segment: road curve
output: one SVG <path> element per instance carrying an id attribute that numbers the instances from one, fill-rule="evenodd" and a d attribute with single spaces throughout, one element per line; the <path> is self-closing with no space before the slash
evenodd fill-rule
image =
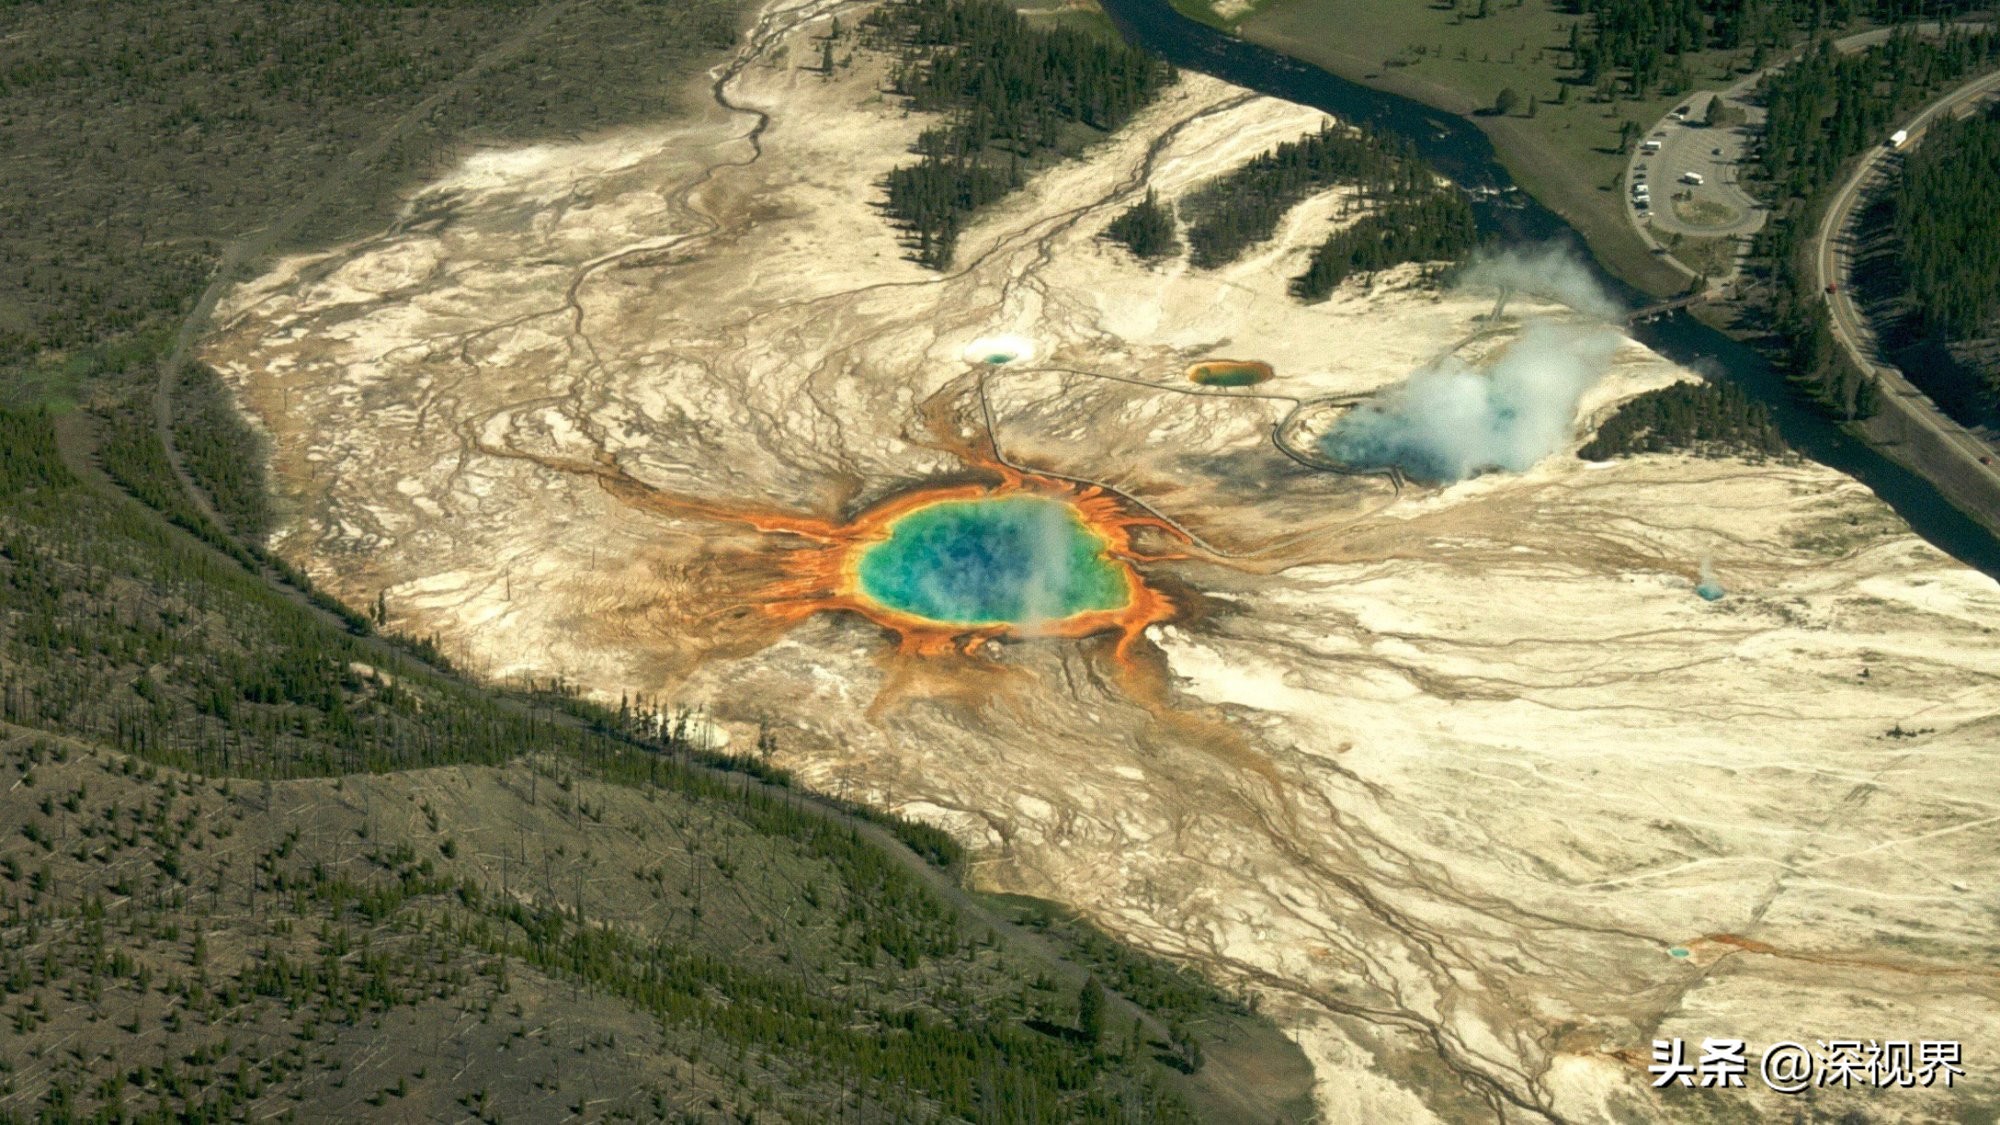
<path id="1" fill-rule="evenodd" d="M 1990 526 L 2000 521 L 2000 464 L 2000 451 L 1945 415 L 1897 367 L 1879 361 L 1873 332 L 1852 301 L 1852 219 L 1871 189 L 1885 182 L 1894 157 L 1920 144 L 1926 127 L 1944 114 L 1963 115 L 1988 97 L 2000 95 L 2000 70 L 1969 81 L 1926 106 L 1903 125 L 1909 137 L 1899 150 L 1880 144 L 1867 152 L 1832 198 L 1814 238 L 1812 258 L 1812 282 L 1827 300 L 1834 337 L 1859 371 L 1875 373 L 1881 383 L 1881 411 L 1933 436 L 1939 448 L 1950 453 L 1951 469 L 1986 496 L 1988 502 L 1970 513 Z"/>

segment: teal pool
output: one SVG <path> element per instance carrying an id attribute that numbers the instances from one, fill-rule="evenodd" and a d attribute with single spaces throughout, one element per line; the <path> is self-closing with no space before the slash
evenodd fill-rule
<path id="1" fill-rule="evenodd" d="M 953 625 L 1016 625 L 1058 620 L 1088 612 L 1122 609 L 1132 600 L 1125 568 L 1107 555 L 1108 541 L 1085 524 L 1075 508 L 1061 501 L 1034 495 L 937 502 L 918 508 L 888 523 L 888 537 L 863 549 L 854 572 L 862 593 L 890 610 Z"/>

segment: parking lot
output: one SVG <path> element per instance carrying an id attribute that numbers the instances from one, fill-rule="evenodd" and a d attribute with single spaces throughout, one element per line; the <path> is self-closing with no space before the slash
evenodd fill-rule
<path id="1" fill-rule="evenodd" d="M 1748 91 L 1746 83 L 1720 94 L 1701 92 L 1690 96 L 1645 134 L 1629 165 L 1626 178 L 1628 203 L 1642 227 L 1648 223 L 1659 233 L 1698 237 L 1740 236 L 1755 232 L 1765 222 L 1766 210 L 1740 186 L 1738 176 L 1763 111 L 1735 99 Z M 1710 97 L 1726 96 L 1747 118 L 1741 125 L 1711 128 L 1704 123 Z M 1635 198 L 1635 189 L 1643 183 L 1649 190 L 1645 201 Z M 1658 141 L 1658 152 L 1645 152 L 1645 146 Z M 1700 176 L 1700 184 L 1688 182 L 1689 175 Z"/>

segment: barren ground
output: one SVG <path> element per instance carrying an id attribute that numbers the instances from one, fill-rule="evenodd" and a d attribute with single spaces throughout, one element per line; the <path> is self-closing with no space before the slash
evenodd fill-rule
<path id="1" fill-rule="evenodd" d="M 564 144 L 478 154 L 416 196 L 394 228 L 323 254 L 291 258 L 226 301 L 205 352 L 271 433 L 289 517 L 278 546 L 354 603 L 385 597 L 394 627 L 430 634 L 490 676 L 562 676 L 608 698 L 637 693 L 704 708 L 742 744 L 769 723 L 782 761 L 817 786 L 939 821 L 979 848 L 981 883 L 1072 902 L 1109 930 L 1257 991 L 1313 1055 L 1328 1121 L 1657 1120 L 1784 1109 L 1757 1088 L 1662 1100 L 1646 1087 L 1654 1037 L 1963 1039 L 1971 1072 L 1954 1091 L 1892 1091 L 1866 1099 L 1872 1119 L 1921 1119 L 1994 1102 L 1994 1072 L 1980 1053 L 2000 1029 L 1994 830 L 2000 781 L 1982 758 L 2000 726 L 2000 589 L 1921 542 L 1859 484 L 1818 465 L 1651 456 L 1597 467 L 1560 453 L 1532 471 L 1436 489 L 1310 472 L 1274 450 L 1269 429 L 1299 399 L 1374 391 L 1479 331 L 1487 299 L 1419 291 L 1402 274 L 1308 308 L 1283 291 L 1344 205 L 1338 192 L 1298 207 L 1272 244 L 1221 271 L 1142 267 L 1097 234 L 1150 184 L 1167 197 L 1321 121 L 1319 114 L 1192 75 L 1088 159 L 1047 171 L 966 233 L 952 274 L 920 271 L 876 212 L 877 182 L 926 123 L 878 93 L 883 64 L 864 53 L 830 80 L 806 67 L 832 6 L 770 10 L 708 115 Z M 781 622 L 759 600 L 791 543 L 732 516 L 783 511 L 835 521 L 915 485 L 965 476 L 988 435 L 1007 461 L 1109 486 L 1189 530 L 1192 558 L 1146 569 L 1180 610 L 1122 662 L 1102 639 L 995 642 L 966 655 L 914 656 L 850 613 Z M 1189 394 L 1185 365 L 1214 355 L 1271 362 L 1278 378 L 1247 391 Z M 1686 373 L 1630 343 L 1584 413 Z M 971 340 L 1011 332 L 1034 342 L 1034 357 L 988 369 L 961 358 Z M 1690 590 L 1705 556 L 1729 595 L 1707 604 Z M 604 487 L 607 464 L 659 502 Z M 1860 1095 L 1820 1089 L 1812 1105 L 1837 1110 Z"/>

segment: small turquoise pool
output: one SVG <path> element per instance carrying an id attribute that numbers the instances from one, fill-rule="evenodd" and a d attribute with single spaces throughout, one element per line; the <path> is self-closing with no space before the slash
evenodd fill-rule
<path id="1" fill-rule="evenodd" d="M 1107 555 L 1108 541 L 1086 525 L 1074 507 L 1061 501 L 1038 496 L 1007 496 L 931 503 L 897 518 L 888 525 L 889 537 L 864 549 L 855 568 L 860 590 L 885 608 L 943 623 L 963 625 L 1017 625 L 1058 620 L 1088 612 L 1120 609 L 1129 603 L 1132 594 L 1124 567 Z"/>

